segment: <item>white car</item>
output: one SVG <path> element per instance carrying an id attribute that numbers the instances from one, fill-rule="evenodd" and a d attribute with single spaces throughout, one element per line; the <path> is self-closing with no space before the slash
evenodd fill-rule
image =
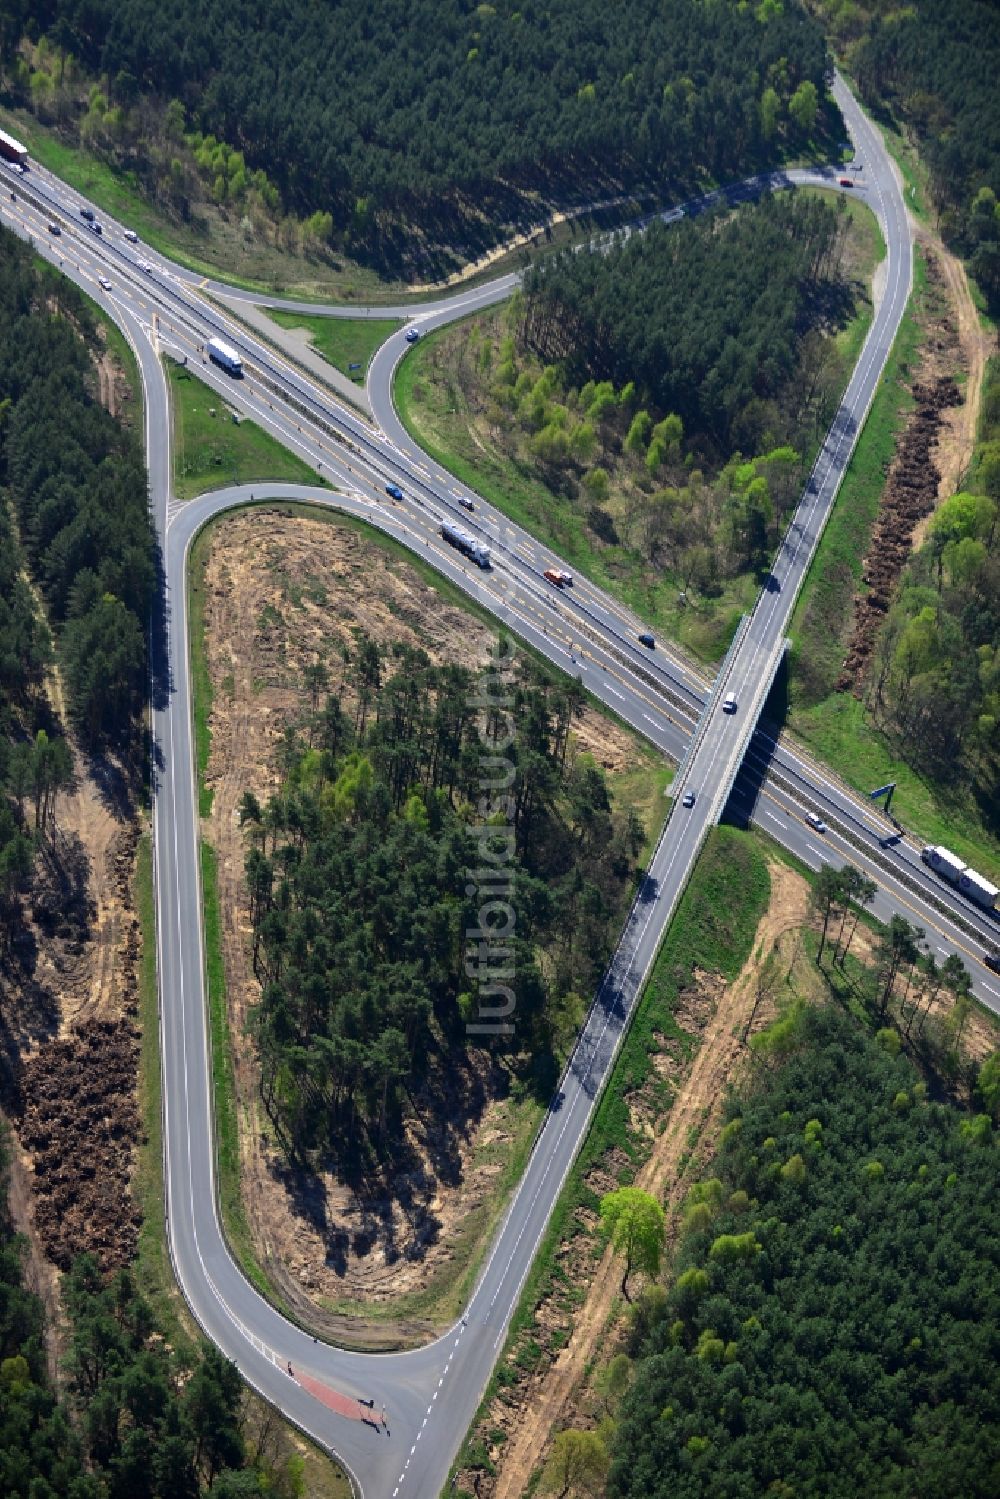
<path id="1" fill-rule="evenodd" d="M 112 288 L 112 284 L 108 278 L 104 276 L 98 277 L 100 287 L 105 291 L 110 291 Z"/>
<path id="2" fill-rule="evenodd" d="M 145 260 L 139 260 L 139 268 L 146 274 L 152 275 L 153 271 L 153 267 L 151 263 Z"/>
<path id="3" fill-rule="evenodd" d="M 827 830 L 825 822 L 814 812 L 809 812 L 806 816 L 807 823 L 818 833 L 825 834 Z"/>
<path id="4" fill-rule="evenodd" d="M 123 238 L 130 243 L 138 243 L 138 235 L 134 230 L 128 229 L 123 230 Z"/>
<path id="5" fill-rule="evenodd" d="M 688 790 L 684 795 L 682 799 L 682 806 L 686 808 L 690 808 L 694 806 L 695 802 L 695 795 L 694 791 Z"/>
<path id="6" fill-rule="evenodd" d="M 732 692 L 726 695 L 723 704 L 723 711 L 728 714 L 734 714 L 737 710 L 737 700 L 735 694 Z"/>

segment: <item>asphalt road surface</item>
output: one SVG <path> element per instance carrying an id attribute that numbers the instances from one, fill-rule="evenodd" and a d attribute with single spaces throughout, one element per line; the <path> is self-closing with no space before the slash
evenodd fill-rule
<path id="1" fill-rule="evenodd" d="M 199 295 L 195 277 L 122 238 L 122 226 L 107 221 L 102 238 L 83 227 L 77 195 L 39 168 L 18 180 L 3 169 L 2 218 L 106 305 L 133 345 L 143 374 L 151 502 L 163 550 L 166 602 L 153 685 L 155 859 L 169 1241 L 178 1279 L 199 1322 L 256 1388 L 345 1463 L 360 1493 L 432 1499 L 439 1493 L 500 1349 L 519 1292 L 669 917 L 738 756 L 737 736 L 751 739 L 729 802 L 730 812 L 756 822 L 812 867 L 849 860 L 878 880 L 876 916 L 898 911 L 924 926 L 939 954 L 957 950 L 971 970 L 980 999 L 1000 1011 L 1000 982 L 980 961 L 997 925 L 927 871 L 915 846 L 833 776 L 763 727 L 751 734 L 748 718 L 781 644 L 788 615 L 902 314 L 910 273 L 910 240 L 899 192 L 880 140 L 838 82 L 839 98 L 864 166 L 856 180 L 881 219 L 888 250 L 885 294 L 850 386 L 774 567 L 774 585 L 763 594 L 713 696 L 701 670 L 667 650 L 646 651 L 636 640 L 643 623 L 583 580 L 557 594 L 540 576 L 557 558 L 416 451 L 391 411 L 391 372 L 407 344 L 399 333 L 374 360 L 368 385 L 378 425 L 370 426 Z M 215 1187 L 184 574 L 189 541 L 206 518 L 249 497 L 248 490 L 223 491 L 182 505 L 170 499 L 170 414 L 160 352 L 188 359 L 219 396 L 250 415 L 337 486 L 339 493 L 268 484 L 267 496 L 306 498 L 352 510 L 415 549 L 557 665 L 580 676 L 588 688 L 674 760 L 683 760 L 700 721 L 698 744 L 684 765 L 685 784 L 697 791 L 693 815 L 675 811 L 652 860 L 615 954 L 464 1317 L 448 1334 L 423 1349 L 403 1354 L 361 1355 L 327 1347 L 288 1323 L 251 1287 L 234 1264 L 219 1228 Z M 510 294 L 514 277 L 401 312 L 428 328 Z M 457 518 L 492 547 L 493 567 L 482 572 L 441 541 L 440 519 Z M 236 383 L 203 360 L 204 340 L 215 333 L 237 346 L 247 375 Z M 829 832 L 819 836 L 803 819 L 809 809 L 825 818 Z M 722 686 L 743 705 L 734 716 L 721 713 Z M 384 493 L 387 481 L 400 484 L 405 498 L 396 504 Z M 734 200 L 760 188 L 757 182 L 728 190 Z"/>

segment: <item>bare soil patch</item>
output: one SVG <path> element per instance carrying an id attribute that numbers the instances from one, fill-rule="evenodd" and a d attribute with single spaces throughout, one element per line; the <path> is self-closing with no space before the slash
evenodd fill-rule
<path id="1" fill-rule="evenodd" d="M 29 1280 L 47 1304 L 51 1358 L 59 1338 L 58 1279 L 52 1267 L 66 1271 L 78 1253 L 92 1252 L 106 1271 L 129 1262 L 134 1254 L 140 1217 L 130 1190 L 133 1151 L 141 1133 L 135 1095 L 138 1051 L 136 1026 L 139 931 L 131 890 L 139 823 L 99 786 L 91 769 L 77 756 L 75 787 L 57 801 L 55 829 L 39 851 L 26 923 L 7 979 L 7 1099 L 20 1145 L 12 1162 L 11 1203 L 19 1226 L 29 1236 Z"/>
<path id="2" fill-rule="evenodd" d="M 384 645 L 395 641 L 422 648 L 433 661 L 450 661 L 473 668 L 486 662 L 494 636 L 487 626 L 444 599 L 411 567 L 348 528 L 266 509 L 229 516 L 213 533 L 205 569 L 205 648 L 213 687 L 212 744 L 205 782 L 215 794 L 203 832 L 218 854 L 224 960 L 240 1124 L 243 1203 L 259 1262 L 284 1300 L 315 1327 L 356 1340 L 369 1334 L 342 1314 L 367 1306 L 379 1322 L 369 1333 L 376 1341 L 425 1332 L 425 1319 L 387 1322 L 403 1294 L 419 1305 L 433 1297 L 437 1283 L 463 1267 L 489 1230 L 496 1207 L 496 1181 L 526 1128 L 526 1116 L 508 1100 L 509 1074 L 485 1053 L 471 1053 L 468 1066 L 429 1076 L 408 1126 L 406 1148 L 393 1171 L 377 1181 L 347 1182 L 334 1172 L 291 1172 L 272 1139 L 258 1099 L 256 1058 L 247 1033 L 248 1013 L 260 994 L 250 958 L 250 928 L 244 878 L 245 844 L 237 809 L 246 789 L 264 799 L 278 789 L 282 777 L 278 754 L 286 726 L 304 723 L 311 707 L 303 670 L 320 660 L 327 666 L 330 686 L 350 708 L 353 694 L 343 656 L 361 630 Z M 635 763 L 634 740 L 589 708 L 577 728 L 577 740 L 609 771 Z"/>
<path id="3" fill-rule="evenodd" d="M 860 698 L 869 662 L 900 576 L 911 553 L 919 525 L 931 515 L 943 494 L 950 493 L 939 462 L 947 412 L 966 409 L 955 377 L 964 362 L 964 351 L 957 336 L 947 294 L 949 287 L 936 254 L 926 254 L 929 312 L 920 370 L 911 387 L 916 405 L 908 418 L 889 471 L 862 576 L 866 591 L 854 595 L 854 628 L 836 691 L 851 691 Z M 948 484 L 957 483 L 955 442 L 948 428 L 951 445 L 948 450 Z"/>
<path id="4" fill-rule="evenodd" d="M 714 1143 L 727 1085 L 746 1056 L 746 1037 L 773 1016 L 771 986 L 762 987 L 760 975 L 769 969 L 779 970 L 807 917 L 808 885 L 783 863 L 770 865 L 771 900 L 754 937 L 752 956 L 735 982 L 728 986 L 715 974 L 696 973 L 696 982 L 682 995 L 674 1018 L 699 1043 L 690 1064 L 675 1050 L 664 1050 L 656 1060 L 657 1077 L 669 1079 L 677 1090 L 666 1118 L 659 1117 L 642 1096 L 630 1101 L 633 1129 L 647 1133 L 653 1141 L 649 1156 L 636 1175 L 634 1184 L 662 1199 L 668 1215 L 668 1236 L 677 1232 L 678 1211 L 702 1160 Z M 565 1424 L 593 1426 L 599 1417 L 588 1391 L 588 1370 L 614 1353 L 622 1327 L 621 1266 L 610 1249 L 595 1261 L 591 1234 L 580 1231 L 558 1249 L 559 1262 L 571 1286 L 588 1288 L 579 1308 L 557 1308 L 551 1299 L 541 1304 L 533 1328 L 523 1337 L 541 1344 L 551 1353 L 514 1384 L 503 1385 L 479 1431 L 499 1472 L 495 1480 L 463 1474 L 458 1483 L 489 1499 L 515 1499 L 526 1492 L 533 1473 L 546 1456 L 551 1436 Z M 618 1161 L 605 1160 L 590 1186 L 598 1193 L 616 1186 Z M 501 1430 L 509 1435 L 502 1444 L 494 1439 Z M 519 1348 L 514 1348 L 513 1367 L 518 1367 Z M 593 1229 L 581 1216 L 580 1228 Z"/>
<path id="5" fill-rule="evenodd" d="M 938 500 L 942 501 L 958 490 L 973 456 L 986 363 L 991 351 L 991 341 L 981 324 L 971 293 L 964 265 L 935 235 L 930 241 L 933 254 L 938 261 L 960 352 L 960 363 L 966 374 L 961 403 L 942 414 L 935 459 L 940 475 Z M 918 526 L 914 539 L 914 547 L 920 544 L 925 526 Z M 924 240 L 929 233 L 921 225 L 917 236 Z"/>
<path id="6" fill-rule="evenodd" d="M 111 415 L 121 420 L 129 404 L 132 394 L 131 387 L 114 356 L 106 348 L 102 355 L 94 360 L 97 379 L 98 399 Z M 122 425 L 129 426 L 131 422 L 123 421 Z"/>

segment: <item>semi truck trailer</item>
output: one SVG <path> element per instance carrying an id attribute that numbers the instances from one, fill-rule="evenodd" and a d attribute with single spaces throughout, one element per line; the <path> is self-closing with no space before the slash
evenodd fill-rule
<path id="1" fill-rule="evenodd" d="M 996 911 L 1000 898 L 1000 889 L 963 862 L 959 857 L 943 846 L 927 846 L 922 850 L 921 859 L 937 873 L 983 909 L 989 911 Z"/>
<path id="2" fill-rule="evenodd" d="M 205 348 L 209 359 L 234 377 L 241 377 L 243 372 L 241 359 L 237 352 L 218 338 L 210 338 L 207 342 Z"/>
<path id="3" fill-rule="evenodd" d="M 447 521 L 442 521 L 439 532 L 446 541 L 472 560 L 482 569 L 490 568 L 490 552 L 485 546 L 462 529 Z"/>
<path id="4" fill-rule="evenodd" d="M 26 147 L 15 138 L 0 129 L 0 156 L 9 161 L 21 167 L 26 167 L 28 160 L 28 152 Z"/>

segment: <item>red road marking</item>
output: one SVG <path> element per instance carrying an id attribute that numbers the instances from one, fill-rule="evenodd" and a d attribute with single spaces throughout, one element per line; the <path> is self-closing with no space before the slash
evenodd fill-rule
<path id="1" fill-rule="evenodd" d="M 345 1396 L 307 1374 L 296 1374 L 294 1377 L 302 1387 L 333 1412 L 346 1418 L 356 1420 L 372 1419 L 373 1412 L 367 1407 L 361 1405 L 355 1398 Z"/>

